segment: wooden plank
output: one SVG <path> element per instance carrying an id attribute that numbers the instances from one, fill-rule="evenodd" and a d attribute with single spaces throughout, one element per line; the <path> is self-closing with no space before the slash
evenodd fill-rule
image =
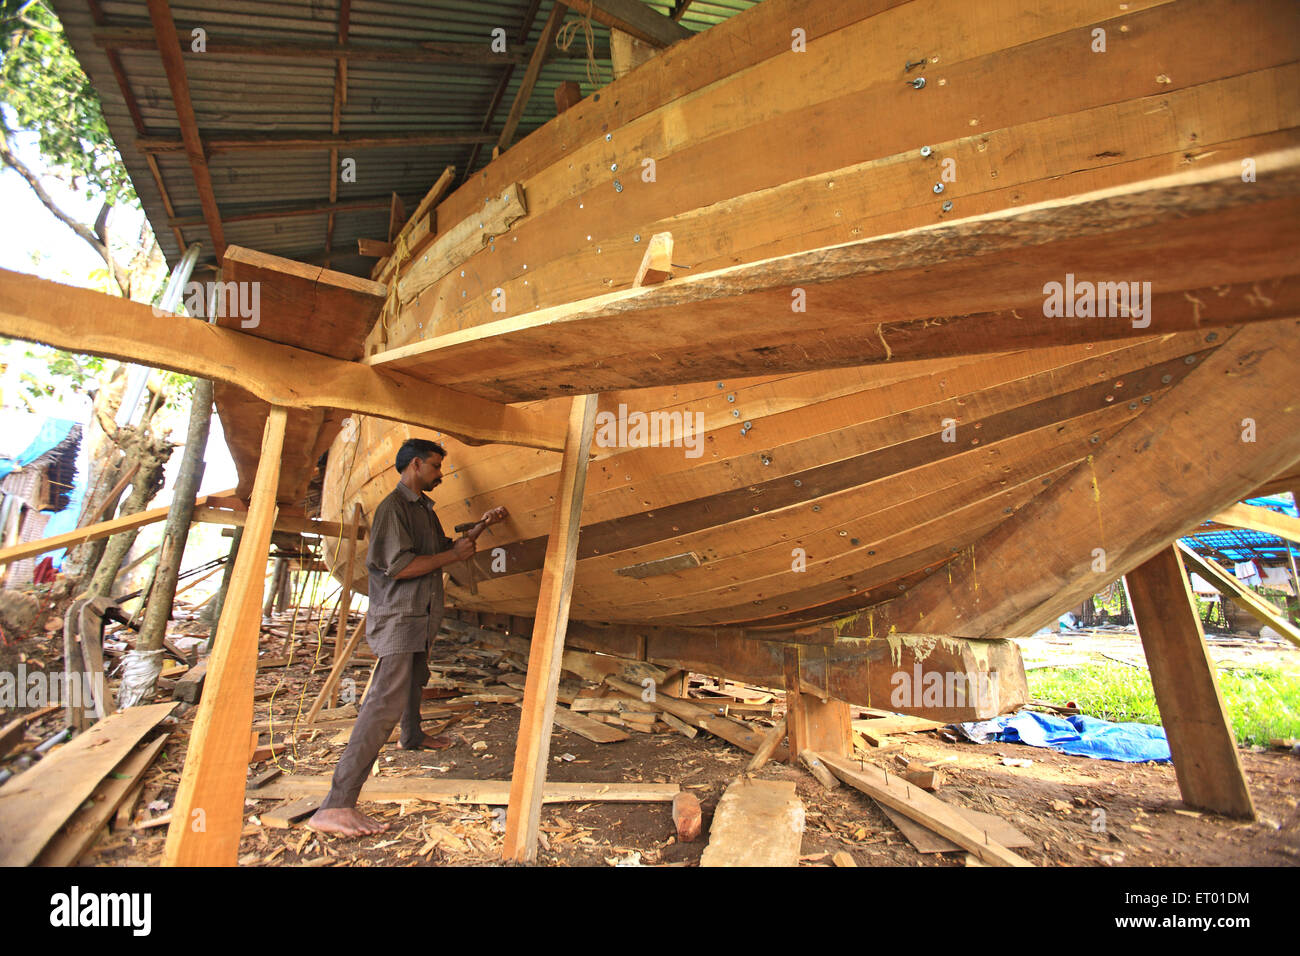
<path id="1" fill-rule="evenodd" d="M 337 522 L 323 521 L 290 514 L 278 514 L 274 531 L 295 534 L 313 534 L 321 537 L 340 538 L 349 533 L 349 528 Z M 247 512 L 213 507 L 199 507 L 194 511 L 194 520 L 203 523 L 219 524 L 231 527 L 242 527 L 247 519 Z M 364 539 L 368 530 L 362 526 L 358 531 L 358 538 Z"/>
<path id="2" fill-rule="evenodd" d="M 1255 820 L 1255 812 L 1232 730 L 1207 649 L 1199 617 L 1178 548 L 1167 548 L 1124 576 L 1130 603 L 1146 657 L 1162 723 L 1165 729 L 1183 799 L 1190 806 L 1233 817 Z"/>
<path id="3" fill-rule="evenodd" d="M 742 777 L 728 786 L 717 806 L 710 829 L 709 842 L 701 857 L 700 867 L 792 867 L 798 865 L 805 820 L 804 808 L 793 782 L 754 780 Z"/>
<path id="4" fill-rule="evenodd" d="M 422 777 L 372 777 L 364 784 L 360 797 L 363 801 L 381 802 L 417 799 L 433 803 L 459 804 L 508 805 L 510 781 L 451 779 L 433 779 Z M 547 782 L 542 795 L 544 803 L 583 802 L 610 802 L 625 803 L 670 802 L 681 789 L 675 784 L 614 783 L 567 783 Z M 294 774 L 270 783 L 257 792 L 259 797 L 284 798 L 327 794 L 331 784 L 331 776 L 311 776 Z"/>
<path id="5" fill-rule="evenodd" d="M 973 810 L 953 804 L 953 809 L 964 819 L 979 831 L 988 833 L 989 837 L 1008 849 L 1028 847 L 1034 845 L 1031 839 L 1008 822 L 994 815 Z M 922 853 L 960 852 L 961 847 L 887 806 L 881 805 L 881 810 L 918 851 Z"/>
<path id="6" fill-rule="evenodd" d="M 615 30 L 621 31 L 655 47 L 665 47 L 694 35 L 691 31 L 672 19 L 659 13 L 639 0 L 574 0 L 571 4 L 566 1 L 566 5 Z"/>
<path id="7" fill-rule="evenodd" d="M 787 718 L 782 718 L 772 729 L 768 731 L 762 744 L 744 771 L 748 774 L 754 774 L 763 767 L 771 756 L 777 746 L 786 735 L 787 729 Z"/>
<path id="8" fill-rule="evenodd" d="M 490 239 L 508 230 L 512 223 L 528 214 L 523 189 L 517 182 L 489 199 L 480 210 L 442 232 L 414 263 L 397 284 L 399 302 L 406 303 L 481 250 L 488 246 Z"/>
<path id="9" fill-rule="evenodd" d="M 264 826 L 275 828 L 289 828 L 317 810 L 324 798 L 324 794 L 315 794 L 300 798 L 259 814 L 259 818 Z"/>
<path id="10" fill-rule="evenodd" d="M 1292 643 L 1300 647 L 1300 629 L 1285 616 L 1278 613 L 1274 608 L 1214 562 L 1197 554 L 1179 541 L 1178 549 L 1182 559 L 1190 569 L 1196 572 L 1217 589 L 1237 602 L 1253 616 L 1271 627 Z"/>
<path id="11" fill-rule="evenodd" d="M 170 506 L 143 510 L 138 513 L 108 520 L 49 537 L 0 549 L 0 564 L 5 564 L 51 551 L 71 547 L 126 531 L 133 530 L 167 518 Z M 196 500 L 196 507 L 202 507 L 211 496 L 201 495 Z"/>
<path id="12" fill-rule="evenodd" d="M 887 806 L 928 827 L 972 853 L 983 862 L 993 865 L 1016 866 L 1032 866 L 1030 863 L 978 830 L 947 804 L 896 777 L 888 777 L 874 766 L 856 763 L 845 758 L 819 754 L 820 759 L 845 783 L 858 789 Z"/>
<path id="13" fill-rule="evenodd" d="M 209 661 L 204 660 L 188 670 L 174 685 L 172 692 L 174 698 L 193 705 L 200 701 Z"/>
<path id="14" fill-rule="evenodd" d="M 470 371 L 491 359 L 495 372 L 490 393 L 515 401 L 557 395 L 566 369 L 589 368 L 590 388 L 645 386 L 735 374 L 738 356 L 753 370 L 776 373 L 1142 336 L 1289 316 L 1300 307 L 1300 282 L 1285 251 L 1300 242 L 1300 149 L 1286 149 L 1259 158 L 1271 171 L 1254 190 L 1241 190 L 1239 162 L 1128 185 L 687 276 L 661 285 L 615 292 L 421 340 L 371 357 L 369 362 L 475 391 Z M 1172 254 L 1144 264 L 1141 275 L 1152 284 L 1145 319 L 1108 307 L 1106 316 L 1062 316 L 1032 324 L 1016 317 L 1045 311 L 1044 276 L 1119 282 L 1157 239 Z M 1250 250 L 1249 265 L 1225 266 L 1211 235 Z M 815 297 L 806 316 L 791 311 L 793 288 Z M 862 310 L 876 304 L 898 318 L 883 323 Z M 1208 286 L 1232 284 L 1232 293 L 1220 298 Z M 1268 279 L 1259 287 L 1268 303 L 1253 294 L 1251 282 Z M 808 351 L 801 343 L 814 338 L 826 347 Z M 1214 296 L 1212 311 L 1195 305 Z M 674 363 L 692 361 L 689 372 Z"/>
<path id="15" fill-rule="evenodd" d="M 1256 531 L 1276 536 L 1290 542 L 1300 543 L 1300 519 L 1263 507 L 1237 502 L 1218 513 L 1212 520 L 1222 524 Z"/>
<path id="16" fill-rule="evenodd" d="M 502 151 L 506 150 L 511 144 L 546 59 L 549 48 L 554 41 L 567 11 L 565 3 L 555 2 L 544 24 L 536 45 L 530 57 L 529 62 L 497 142 L 497 148 Z"/>
<path id="17" fill-rule="evenodd" d="M 559 416 L 492 404 L 400 375 L 382 375 L 360 363 L 344 362 L 300 349 L 268 342 L 246 333 L 214 326 L 203 319 L 155 316 L 149 306 L 0 269 L 0 334 L 208 378 L 244 388 L 266 403 L 291 408 L 332 408 L 421 425 L 474 442 L 497 441 L 559 450 L 562 444 Z"/>
<path id="18" fill-rule="evenodd" d="M 243 806 L 248 755 L 242 743 L 253 722 L 253 696 L 261 618 L 262 581 L 276 513 L 275 495 L 283 446 L 286 417 L 284 408 L 272 407 L 264 433 L 261 457 L 249 505 L 248 518 L 209 658 L 206 688 L 195 718 L 163 856 L 164 865 L 235 865 L 243 822 Z"/>
<path id="19" fill-rule="evenodd" d="M 967 637 L 999 637 L 1031 633 L 1138 565 L 1300 457 L 1300 382 L 1294 374 L 1300 355 L 1294 320 L 1246 325 L 1228 334 L 1209 332 L 1223 343 L 1195 365 L 1185 378 L 1091 457 L 970 547 L 960 560 L 953 562 L 951 584 L 945 574 L 932 577 L 873 613 L 876 630 L 909 632 L 921 621 L 938 632 Z M 1252 414 L 1267 430 L 1256 443 L 1239 442 L 1242 416 Z M 1226 436 L 1216 455 L 1203 454 L 1204 435 Z M 1105 567 L 1097 563 L 1099 547 L 1105 555 Z"/>
<path id="20" fill-rule="evenodd" d="M 385 257 L 371 273 L 381 282 L 387 284 L 397 263 L 391 257 L 397 244 L 405 242 L 409 253 L 421 248 L 421 244 L 436 231 L 436 205 L 450 187 L 455 177 L 455 167 L 447 165 L 402 229 L 393 245 L 388 251 L 379 254 Z"/>
<path id="21" fill-rule="evenodd" d="M 393 243 L 381 240 L 358 238 L 358 254 L 367 257 L 384 258 L 392 254 L 394 249 Z"/>
<path id="22" fill-rule="evenodd" d="M 628 734 L 578 713 L 573 712 L 567 708 L 557 705 L 554 714 L 554 723 L 558 726 L 578 734 L 596 743 L 609 743 L 628 739 Z"/>
<path id="23" fill-rule="evenodd" d="M 596 394 L 573 398 L 571 408 L 532 640 L 507 815 L 503 857 L 520 863 L 535 861 L 543 790 L 545 785 L 552 725 L 560 676 L 588 464 L 588 455 L 595 424 L 597 400 Z"/>
<path id="24" fill-rule="evenodd" d="M 175 705 L 169 702 L 132 708 L 105 718 L 67 744 L 46 755 L 38 764 L 9 781 L 0 791 L 0 816 L 6 823 L 0 830 L 0 866 L 24 866 L 33 862 L 58 830 L 92 794 L 103 778 L 128 755 L 141 738 L 173 710 Z"/>
<path id="25" fill-rule="evenodd" d="M 144 775 L 168 740 L 168 734 L 163 735 L 131 753 L 102 781 L 89 798 L 93 806 L 87 808 L 83 806 L 49 842 L 35 861 L 36 866 L 74 866 L 94 843 L 109 821 L 132 793 L 143 785 Z"/>

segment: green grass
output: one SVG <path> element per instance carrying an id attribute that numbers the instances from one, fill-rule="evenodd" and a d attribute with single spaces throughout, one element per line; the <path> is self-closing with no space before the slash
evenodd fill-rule
<path id="1" fill-rule="evenodd" d="M 1114 721 L 1130 721 L 1159 724 L 1160 719 L 1148 670 L 1117 664 L 1100 663 L 1068 668 L 1047 668 L 1028 671 L 1030 697 L 1055 703 L 1076 702 L 1082 713 Z M 1239 743 L 1267 746 L 1271 738 L 1300 738 L 1300 674 L 1275 667 L 1238 667 L 1218 671 L 1217 678 L 1222 696 Z"/>

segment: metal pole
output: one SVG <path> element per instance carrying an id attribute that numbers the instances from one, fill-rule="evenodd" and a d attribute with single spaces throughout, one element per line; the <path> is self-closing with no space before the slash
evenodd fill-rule
<path id="1" fill-rule="evenodd" d="M 158 308 L 168 314 L 173 314 L 181 303 L 185 286 L 189 280 L 201 251 L 201 243 L 195 242 L 190 245 L 172 272 Z M 145 389 L 151 369 L 136 365 L 129 365 L 127 388 L 117 416 L 117 425 L 129 425 L 134 417 Z"/>

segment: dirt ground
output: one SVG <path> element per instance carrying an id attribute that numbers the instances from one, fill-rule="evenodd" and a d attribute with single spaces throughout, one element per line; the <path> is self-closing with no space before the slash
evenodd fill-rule
<path id="1" fill-rule="evenodd" d="M 1173 766 L 1089 760 L 1020 745 L 952 743 L 929 733 L 899 735 L 901 750 L 858 752 L 859 759 L 893 770 L 898 755 L 942 768 L 947 778 L 938 795 L 942 800 L 997 815 L 1017 826 L 1033 843 L 1016 851 L 1034 864 L 1065 866 L 1293 866 L 1300 862 L 1300 759 L 1286 752 L 1240 751 L 1260 819 L 1249 824 L 1188 810 L 1181 804 Z M 747 764 L 751 755 L 701 730 L 693 741 L 677 733 L 631 733 L 629 740 L 599 745 L 557 726 L 551 741 L 550 781 L 675 783 L 699 796 L 704 809 L 704 837 L 692 843 L 677 842 L 669 803 L 615 803 L 547 804 L 543 809 L 540 866 L 697 865 L 713 812 L 725 788 Z M 252 866 L 497 866 L 502 842 L 500 808 L 409 801 L 360 805 L 391 825 L 388 833 L 355 841 L 322 836 L 300 824 L 288 829 L 263 827 L 258 815 L 280 803 L 249 791 L 239 863 Z M 828 792 L 801 767 L 770 763 L 756 775 L 761 779 L 794 781 L 807 813 L 801 865 L 829 866 L 836 851 L 846 850 L 859 866 L 965 866 L 965 853 L 919 853 L 868 797 L 846 786 Z M 466 717 L 446 730 L 456 744 L 444 751 L 405 752 L 390 743 L 378 759 L 380 775 L 507 780 L 511 773 L 520 708 L 514 703 L 478 703 Z M 160 862 L 167 827 L 146 825 L 172 806 L 195 710 L 184 706 L 163 754 L 148 772 L 132 828 L 104 834 L 82 863 L 100 866 L 149 866 Z M 327 671 L 323 666 L 310 673 L 315 647 L 297 643 L 293 665 L 258 670 L 258 696 L 274 689 L 275 697 L 257 701 L 257 719 L 288 727 L 296 714 L 306 712 Z M 330 732 L 300 740 L 284 757 L 250 766 L 250 779 L 275 765 L 287 773 L 330 775 L 343 749 Z M 437 643 L 433 664 L 453 674 L 458 666 L 487 684 L 480 672 L 519 675 L 500 655 L 446 636 Z M 60 666 L 61 639 L 56 632 L 43 638 L 32 636 L 4 649 L 5 664 Z M 23 750 L 58 730 L 62 716 L 56 711 L 32 723 Z M 263 633 L 262 659 L 269 662 L 288 655 L 289 641 Z M 755 730 L 774 725 L 784 711 L 778 693 L 773 714 L 751 718 Z M 356 661 L 347 674 L 364 687 L 370 661 Z M 1028 766 L 1006 766 L 1003 758 L 1032 761 Z M 1104 831 L 1095 832 L 1098 810 L 1104 811 Z M 194 628 L 181 622 L 176 637 Z M 286 622 L 270 625 L 286 633 Z"/>

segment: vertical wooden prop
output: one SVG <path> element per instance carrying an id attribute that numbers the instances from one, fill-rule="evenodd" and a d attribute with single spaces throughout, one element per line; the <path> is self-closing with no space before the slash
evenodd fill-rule
<path id="1" fill-rule="evenodd" d="M 333 653 L 333 663 L 337 664 L 343 651 L 348 631 L 348 619 L 352 596 L 351 585 L 353 577 L 359 527 L 363 512 L 360 503 L 355 503 L 348 529 L 348 537 L 343 547 L 343 560 L 340 566 L 344 569 L 338 608 L 338 624 Z"/>
<path id="2" fill-rule="evenodd" d="M 285 431 L 286 409 L 272 406 L 265 428 L 259 464 L 250 500 L 244 533 L 208 666 L 206 680 L 173 810 L 163 860 L 164 865 L 204 866 L 236 864 L 242 827 L 248 755 L 246 744 L 253 721 L 253 695 L 261 617 L 262 584 L 272 531 L 277 515 L 276 496 Z"/>
<path id="3" fill-rule="evenodd" d="M 503 858 L 520 862 L 532 862 L 536 857 L 540 814 L 561 665 L 564 638 L 567 627 L 590 445 L 599 396 L 589 395 L 573 399 L 559 477 L 559 487 L 549 537 L 532 640 L 507 813 Z"/>
<path id="4" fill-rule="evenodd" d="M 786 646 L 785 651 L 785 664 L 784 669 L 787 700 L 787 725 L 790 754 L 792 758 L 806 750 L 834 756 L 852 756 L 852 735 L 848 702 L 833 698 L 824 701 L 800 688 L 800 646 Z"/>
<path id="5" fill-rule="evenodd" d="M 1170 747 L 1180 791 L 1186 804 L 1228 816 L 1254 819 L 1255 814 L 1232 730 L 1226 715 L 1181 557 L 1174 546 L 1165 549 L 1125 576 L 1130 603 L 1146 655 L 1157 703 Z"/>

